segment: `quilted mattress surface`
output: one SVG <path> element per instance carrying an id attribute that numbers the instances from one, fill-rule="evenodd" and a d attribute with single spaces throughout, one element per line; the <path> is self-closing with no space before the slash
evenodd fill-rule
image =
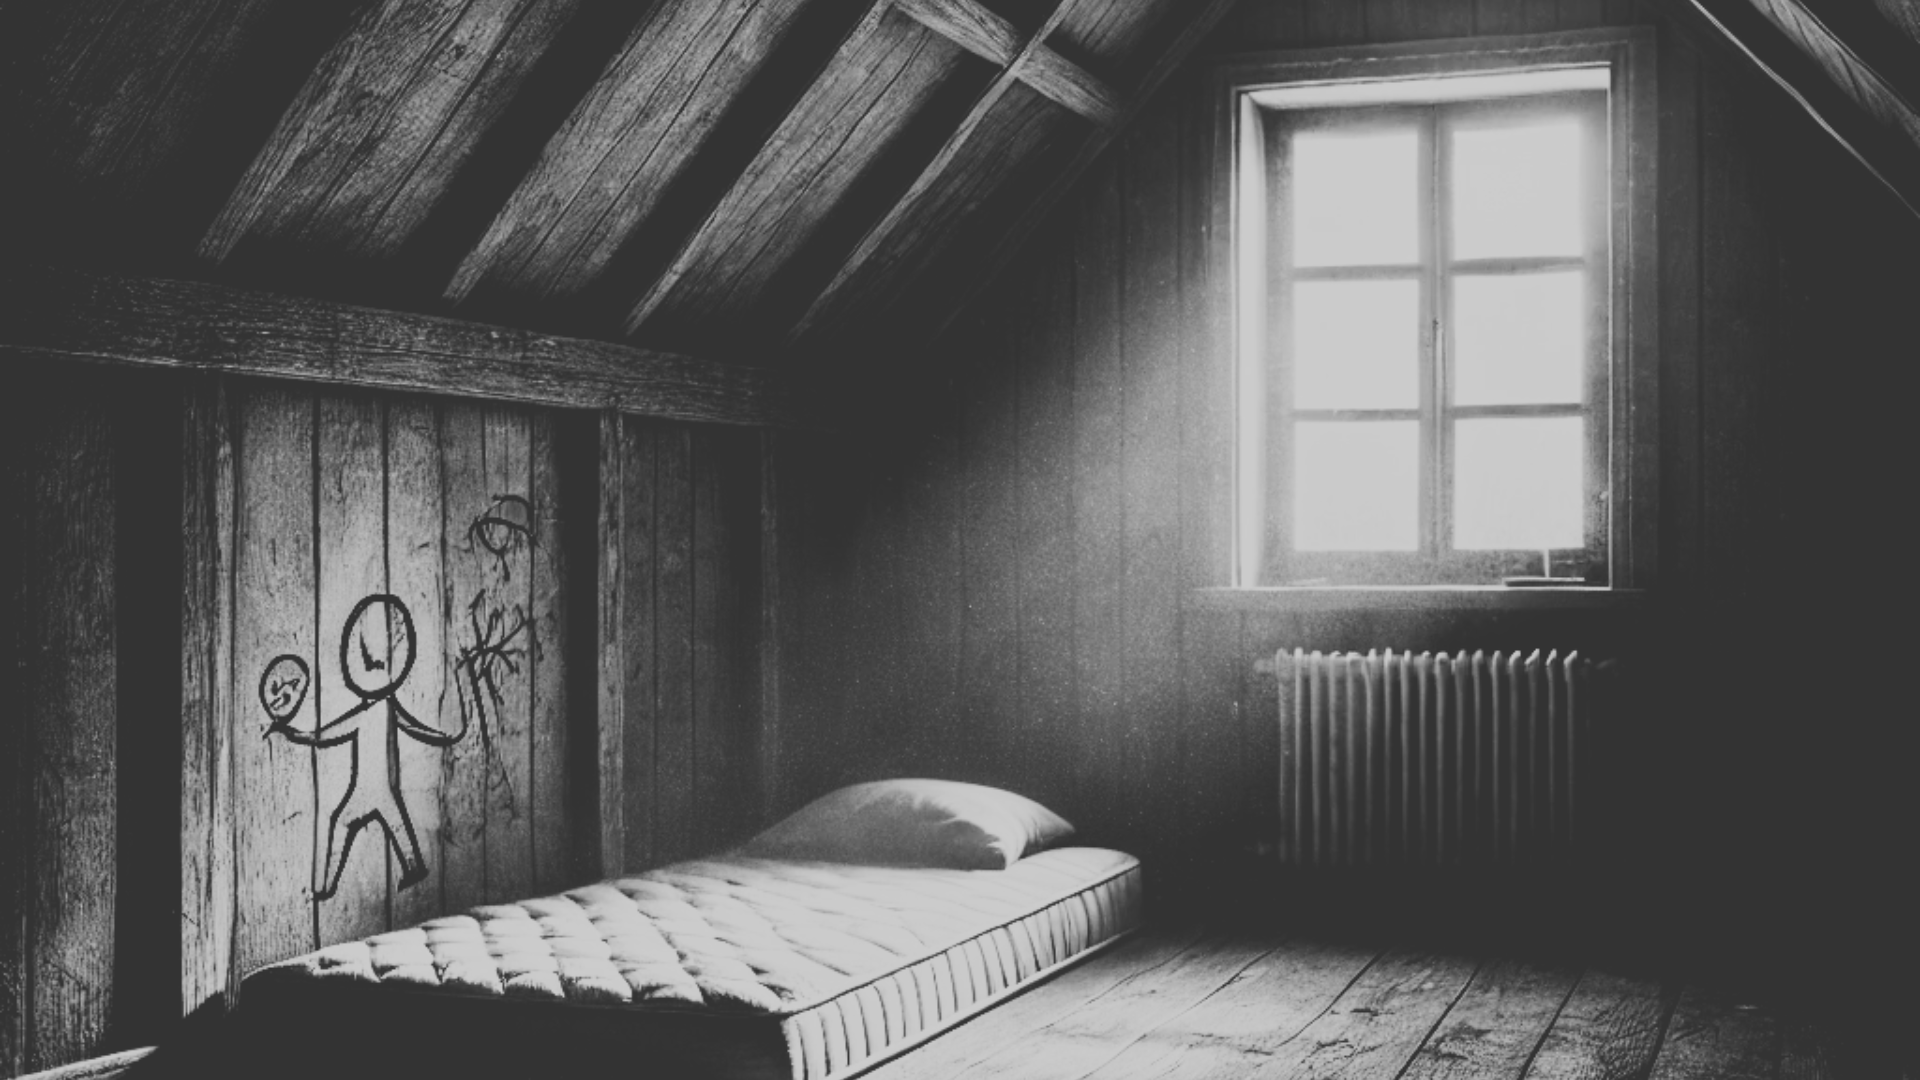
<path id="1" fill-rule="evenodd" d="M 674 865 L 537 899 L 483 907 L 363 940 L 336 945 L 256 971 L 247 980 L 244 998 L 296 984 L 354 984 L 431 994 L 545 1002 L 648 1014 L 689 1011 L 763 1017 L 780 1026 L 790 1075 L 812 1079 L 845 1075 L 921 1040 L 1139 924 L 1142 913 L 1139 864 L 1128 854 L 1097 848 L 1063 848 L 1030 856 L 999 872 L 879 867 L 721 856 Z"/>

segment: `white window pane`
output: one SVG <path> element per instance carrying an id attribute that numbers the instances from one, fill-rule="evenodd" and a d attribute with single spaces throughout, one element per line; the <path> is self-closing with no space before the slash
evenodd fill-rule
<path id="1" fill-rule="evenodd" d="M 1296 133 L 1292 141 L 1293 259 L 1296 266 L 1407 264 L 1418 261 L 1417 212 L 1417 168 L 1418 136 L 1414 128 L 1388 131 Z"/>
<path id="2" fill-rule="evenodd" d="M 1461 419 L 1455 426 L 1454 547 L 1465 550 L 1525 550 L 1578 548 L 1584 546 L 1584 419 L 1579 417 Z"/>
<path id="3" fill-rule="evenodd" d="M 1579 120 L 1568 118 L 1547 123 L 1489 129 L 1453 131 L 1453 255 L 1454 259 L 1580 254 L 1585 243 L 1582 216 L 1582 140 Z"/>
<path id="4" fill-rule="evenodd" d="M 1415 550 L 1418 546 L 1418 421 L 1299 422 L 1295 426 L 1294 500 L 1294 546 L 1301 551 Z"/>
<path id="5" fill-rule="evenodd" d="M 1419 403 L 1418 372 L 1420 283 L 1413 280 L 1389 281 L 1307 281 L 1294 284 L 1293 382 L 1294 406 L 1300 408 L 1417 408 Z"/>
<path id="6" fill-rule="evenodd" d="M 1523 275 L 1464 275 L 1454 278 L 1454 403 L 1465 405 L 1579 403 L 1583 398 L 1586 321 L 1585 274 L 1581 270 Z"/>

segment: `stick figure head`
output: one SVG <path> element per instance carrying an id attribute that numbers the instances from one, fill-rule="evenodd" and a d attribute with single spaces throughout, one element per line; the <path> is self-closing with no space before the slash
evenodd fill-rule
<path id="1" fill-rule="evenodd" d="M 310 685 L 310 674 L 307 664 L 301 657 L 289 654 L 283 654 L 274 658 L 263 672 L 259 688 L 259 697 L 274 726 L 290 724 L 304 702 Z"/>
<path id="2" fill-rule="evenodd" d="M 341 637 L 341 666 L 344 679 L 352 692 L 369 701 L 388 696 L 407 678 L 415 659 L 415 629 L 409 609 L 395 596 L 378 594 L 362 599 L 348 617 Z"/>

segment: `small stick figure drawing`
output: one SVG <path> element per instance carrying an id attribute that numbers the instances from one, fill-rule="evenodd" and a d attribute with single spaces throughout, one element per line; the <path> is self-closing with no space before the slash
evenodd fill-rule
<path id="1" fill-rule="evenodd" d="M 340 641 L 340 665 L 345 684 L 361 700 L 348 711 L 310 732 L 291 724 L 306 696 L 310 678 L 305 662 L 293 654 L 276 657 L 262 674 L 260 698 L 272 722 L 267 735 L 277 734 L 291 742 L 324 750 L 346 746 L 350 755 L 349 785 L 330 817 L 322 883 L 314 895 L 323 900 L 335 895 L 355 837 L 370 824 L 379 824 L 402 869 L 399 885 L 403 890 L 425 879 L 429 873 L 402 793 L 398 739 L 402 734 L 424 744 L 445 748 L 466 735 L 467 723 L 451 734 L 418 721 L 394 696 L 411 672 L 415 661 L 416 631 L 410 611 L 399 598 L 384 593 L 363 598 L 348 615 Z M 383 768 L 369 776 L 362 773 L 363 747 L 375 747 Z"/>

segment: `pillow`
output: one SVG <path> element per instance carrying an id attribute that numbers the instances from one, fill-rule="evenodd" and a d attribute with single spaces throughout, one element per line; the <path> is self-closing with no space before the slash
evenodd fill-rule
<path id="1" fill-rule="evenodd" d="M 957 869 L 1004 869 L 1027 853 L 1038 851 L 1070 835 L 1073 826 L 1036 802 L 1004 790 L 962 782 L 928 779 L 892 779 L 848 786 L 822 796 L 756 836 L 739 850 L 754 857 L 877 865 L 918 866 Z"/>

